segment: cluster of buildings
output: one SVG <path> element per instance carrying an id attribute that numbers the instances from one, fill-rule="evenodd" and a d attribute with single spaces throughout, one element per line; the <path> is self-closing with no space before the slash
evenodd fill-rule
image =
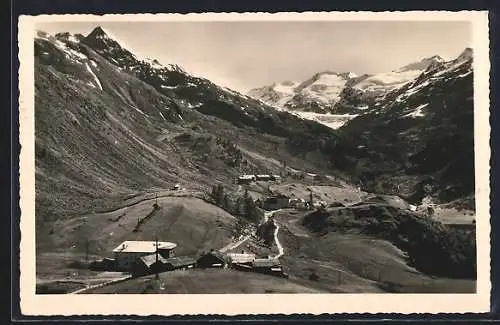
<path id="1" fill-rule="evenodd" d="M 284 275 L 280 261 L 278 259 L 266 258 L 258 258 L 253 254 L 246 254 L 242 252 L 241 254 L 232 253 L 224 254 L 219 251 L 213 250 L 200 256 L 196 259 L 188 256 L 175 256 L 174 250 L 177 246 L 175 243 L 154 241 L 125 241 L 116 247 L 113 251 L 113 259 L 105 258 L 92 268 L 107 271 L 113 271 L 128 272 L 135 276 L 140 276 L 180 269 L 184 270 L 194 268 L 231 268 L 246 271 L 250 271 L 281 276 Z"/>
<path id="2" fill-rule="evenodd" d="M 279 182 L 281 181 L 281 176 L 277 175 L 259 174 L 260 175 L 247 174 L 245 175 L 240 175 L 237 180 L 238 184 L 242 185 L 251 184 L 252 182 L 261 181 L 270 182 L 268 181 Z"/>
<path id="3" fill-rule="evenodd" d="M 285 195 L 280 194 L 261 199 L 258 199 L 255 201 L 256 205 L 263 209 L 268 211 L 288 208 L 305 209 L 324 207 L 326 207 L 326 202 L 322 201 L 314 200 L 313 202 L 300 198 L 290 198 Z"/>
<path id="4" fill-rule="evenodd" d="M 205 254 L 198 259 L 196 266 L 200 268 L 230 268 L 242 271 L 261 273 L 283 277 L 288 276 L 284 272 L 281 263 L 279 259 L 268 257 L 270 258 L 257 258 L 255 254 L 241 253 L 232 253 L 224 254 L 218 251 L 212 251 L 206 254 Z"/>

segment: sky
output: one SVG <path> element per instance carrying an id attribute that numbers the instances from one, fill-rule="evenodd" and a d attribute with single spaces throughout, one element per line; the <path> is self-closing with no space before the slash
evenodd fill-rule
<path id="1" fill-rule="evenodd" d="M 177 64 L 197 76 L 205 77 L 218 84 L 243 92 L 266 85 L 287 80 L 294 81 L 303 81 L 322 71 L 349 72 L 373 74 L 390 71 L 429 56 L 439 55 L 446 59 L 456 58 L 466 47 L 472 47 L 472 31 L 470 22 L 448 21 L 264 21 L 158 22 L 65 22 L 39 23 L 35 28 L 49 33 L 66 32 L 88 34 L 98 25 L 107 30 L 130 51 L 143 57 L 156 58 L 163 64 Z"/>

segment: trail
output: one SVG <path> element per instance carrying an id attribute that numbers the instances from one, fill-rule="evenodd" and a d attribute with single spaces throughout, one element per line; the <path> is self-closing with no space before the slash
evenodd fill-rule
<path id="1" fill-rule="evenodd" d="M 229 244 L 219 250 L 219 251 L 223 253 L 229 250 L 230 250 L 234 249 L 238 247 L 250 238 L 250 236 L 248 235 L 246 236 L 245 236 L 240 240 L 236 242 L 232 243 Z"/>
<path id="2" fill-rule="evenodd" d="M 136 201 L 122 205 L 121 207 L 105 210 L 98 210 L 93 213 L 97 213 L 102 214 L 116 212 L 120 210 L 132 207 L 141 203 L 147 202 L 151 202 L 156 201 L 156 199 L 166 198 L 185 197 L 197 198 L 202 199 L 197 196 L 197 195 L 201 194 L 201 192 L 191 191 L 172 191 L 171 190 L 172 194 L 164 194 L 149 198 L 150 197 L 141 198 Z"/>
<path id="3" fill-rule="evenodd" d="M 83 293 L 88 290 L 99 288 L 112 284 L 125 281 L 130 279 L 133 277 L 130 275 L 129 275 L 116 279 L 111 280 L 106 282 L 88 286 L 84 288 L 68 293 L 70 294 L 76 294 Z"/>

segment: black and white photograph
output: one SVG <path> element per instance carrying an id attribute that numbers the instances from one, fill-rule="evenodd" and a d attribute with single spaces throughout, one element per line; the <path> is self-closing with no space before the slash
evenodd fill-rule
<path id="1" fill-rule="evenodd" d="M 209 304 L 222 299 L 225 310 L 247 310 L 246 296 L 265 305 L 280 301 L 276 311 L 301 312 L 300 301 L 309 301 L 314 311 L 368 296 L 372 302 L 403 303 L 409 295 L 418 301 L 405 307 L 408 313 L 423 306 L 445 307 L 428 299 L 443 296 L 442 302 L 476 298 L 469 308 L 489 307 L 489 72 L 487 15 L 481 12 L 398 14 L 386 13 L 340 14 L 336 15 L 294 14 L 260 14 L 64 16 L 51 15 L 26 17 L 19 22 L 20 43 L 21 205 L 21 291 L 30 296 L 25 302 L 47 299 L 60 315 L 63 302 L 123 297 L 137 302 L 122 313 L 133 312 L 142 299 L 162 301 L 179 301 L 185 311 L 191 298 L 202 297 L 201 312 L 211 311 Z"/>

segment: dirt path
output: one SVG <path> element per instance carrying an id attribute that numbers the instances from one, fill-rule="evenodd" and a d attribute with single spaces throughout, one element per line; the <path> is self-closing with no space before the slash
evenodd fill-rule
<path id="1" fill-rule="evenodd" d="M 250 236 L 248 235 L 246 236 L 245 236 L 240 240 L 236 242 L 232 243 L 229 244 L 219 250 L 219 251 L 223 253 L 229 250 L 230 250 L 234 249 L 238 247 L 250 238 Z"/>
<path id="2" fill-rule="evenodd" d="M 155 197 L 146 197 L 140 198 L 129 203 L 126 203 L 120 207 L 106 210 L 101 210 L 93 212 L 95 213 L 103 214 L 107 213 L 111 213 L 126 209 L 134 206 L 144 202 L 149 202 L 154 201 L 157 199 L 165 198 L 186 197 L 190 197 L 197 198 L 202 192 L 192 191 L 175 191 L 160 191 L 160 193 L 169 193 L 167 194 L 160 194 Z M 145 195 L 154 195 L 153 193 Z"/>
<path id="3" fill-rule="evenodd" d="M 68 293 L 71 294 L 77 294 L 86 292 L 88 290 L 99 288 L 112 284 L 125 281 L 130 279 L 133 277 L 130 275 L 128 275 L 117 279 L 115 279 L 105 282 L 93 285 L 86 286 L 85 288 L 79 289 L 75 291 Z"/>

